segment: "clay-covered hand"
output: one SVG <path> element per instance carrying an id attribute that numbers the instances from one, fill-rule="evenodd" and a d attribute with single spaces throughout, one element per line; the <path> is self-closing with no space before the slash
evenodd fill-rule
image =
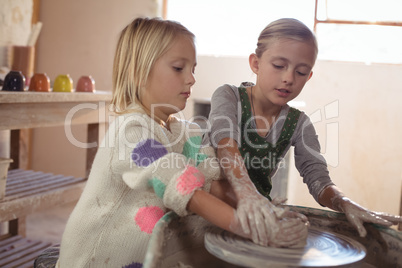
<path id="1" fill-rule="evenodd" d="M 276 213 L 277 217 L 282 218 L 300 218 L 304 223 L 308 223 L 308 218 L 304 215 L 300 213 L 294 211 L 290 211 L 288 207 L 284 207 L 285 203 L 287 200 L 287 198 L 281 197 L 276 197 L 270 202 L 277 208 L 285 208 L 281 210 L 276 210 Z"/>
<path id="2" fill-rule="evenodd" d="M 262 239 L 260 236 L 256 237 L 254 236 L 252 231 L 248 233 L 244 232 L 244 227 L 243 227 L 237 210 L 234 211 L 234 216 L 232 221 L 229 227 L 229 230 L 238 235 L 247 238 L 251 239 L 255 243 L 263 246 L 282 247 L 303 247 L 306 243 L 308 232 L 308 224 L 304 222 L 299 218 L 283 218 L 281 219 L 277 218 L 276 213 L 279 209 L 277 207 L 273 212 L 272 216 L 275 216 L 271 219 L 262 219 L 263 225 L 265 232 L 266 238 Z"/>
<path id="3" fill-rule="evenodd" d="M 281 208 L 277 208 L 265 197 L 260 194 L 251 180 L 249 176 L 243 160 L 238 150 L 237 142 L 230 139 L 222 139 L 219 144 L 220 148 L 217 151 L 220 161 L 221 167 L 234 192 L 237 201 L 236 208 L 236 213 L 238 221 L 236 227 L 242 229 L 242 233 L 246 234 L 253 242 L 264 246 L 269 245 L 291 246 L 298 243 L 302 236 L 298 231 L 306 229 L 305 222 L 299 218 L 289 214 Z M 284 233 L 288 236 L 285 240 L 281 235 L 278 235 Z M 281 222 L 285 218 L 289 220 Z M 292 239 L 288 240 L 289 236 Z"/>
<path id="4" fill-rule="evenodd" d="M 238 200 L 237 209 L 237 215 L 241 226 L 244 233 L 249 235 L 254 243 L 265 246 L 286 247 L 290 247 L 306 243 L 305 242 L 307 233 L 307 219 L 304 215 L 282 208 L 274 206 L 269 200 L 257 192 L 252 193 L 252 189 L 248 189 L 244 184 L 242 194 Z"/>
<path id="5" fill-rule="evenodd" d="M 270 233 L 276 233 L 279 229 L 277 217 L 275 213 L 274 206 L 264 197 L 257 192 L 250 189 L 248 191 L 244 188 L 241 196 L 237 195 L 238 199 L 237 206 L 237 213 L 239 221 L 244 233 L 249 234 L 253 242 L 264 246 L 268 245 L 268 241 Z"/>
<path id="6" fill-rule="evenodd" d="M 334 198 L 333 205 L 335 209 L 339 211 L 344 212 L 348 220 L 358 231 L 360 236 L 362 237 L 366 236 L 367 232 L 363 225 L 364 222 L 367 222 L 382 225 L 388 227 L 392 226 L 393 224 L 397 224 L 402 222 L 402 218 L 399 216 L 395 216 L 390 214 L 379 212 L 374 212 L 367 209 L 354 202 L 348 198 L 343 196 L 339 196 Z"/>
<path id="7" fill-rule="evenodd" d="M 273 235 L 270 239 L 268 245 L 274 247 L 281 247 L 298 248 L 303 247 L 306 245 L 308 233 L 308 222 L 304 222 L 299 218 L 295 218 L 283 218 L 278 221 L 279 229 L 278 227 L 278 232 L 271 234 Z"/>

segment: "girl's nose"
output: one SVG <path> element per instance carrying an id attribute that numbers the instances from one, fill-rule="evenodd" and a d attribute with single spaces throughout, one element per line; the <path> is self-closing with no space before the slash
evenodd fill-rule
<path id="1" fill-rule="evenodd" d="M 196 81 L 195 74 L 191 72 L 188 77 L 188 82 L 190 85 L 194 85 Z"/>
<path id="2" fill-rule="evenodd" d="M 282 79 L 283 80 L 282 82 L 286 84 L 292 84 L 294 80 L 294 74 L 293 72 L 289 70 L 289 71 L 284 72 Z"/>

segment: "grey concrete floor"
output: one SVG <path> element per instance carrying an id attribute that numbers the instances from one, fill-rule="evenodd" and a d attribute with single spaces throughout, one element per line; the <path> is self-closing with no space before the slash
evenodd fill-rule
<path id="1" fill-rule="evenodd" d="M 62 206 L 49 209 L 31 214 L 26 217 L 26 237 L 32 239 L 46 242 L 50 242 L 54 244 L 59 244 L 61 240 L 67 220 L 73 209 L 76 203 L 77 202 L 72 202 L 74 203 L 69 203 Z"/>

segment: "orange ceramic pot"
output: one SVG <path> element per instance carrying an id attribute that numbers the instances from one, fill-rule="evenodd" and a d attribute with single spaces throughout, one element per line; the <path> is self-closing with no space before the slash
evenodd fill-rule
<path id="1" fill-rule="evenodd" d="M 46 73 L 36 73 L 32 76 L 29 87 L 29 91 L 46 92 L 50 92 L 50 80 Z"/>

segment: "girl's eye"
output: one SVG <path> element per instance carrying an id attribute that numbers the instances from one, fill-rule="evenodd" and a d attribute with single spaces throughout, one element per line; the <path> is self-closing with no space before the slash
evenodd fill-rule
<path id="1" fill-rule="evenodd" d="M 179 72 L 183 70 L 183 68 L 179 67 L 173 67 L 174 70 Z"/>
<path id="2" fill-rule="evenodd" d="M 272 64 L 274 68 L 278 69 L 282 69 L 285 67 L 281 65 Z"/>
<path id="3" fill-rule="evenodd" d="M 298 74 L 302 76 L 306 76 L 308 74 L 298 71 L 297 72 Z"/>

